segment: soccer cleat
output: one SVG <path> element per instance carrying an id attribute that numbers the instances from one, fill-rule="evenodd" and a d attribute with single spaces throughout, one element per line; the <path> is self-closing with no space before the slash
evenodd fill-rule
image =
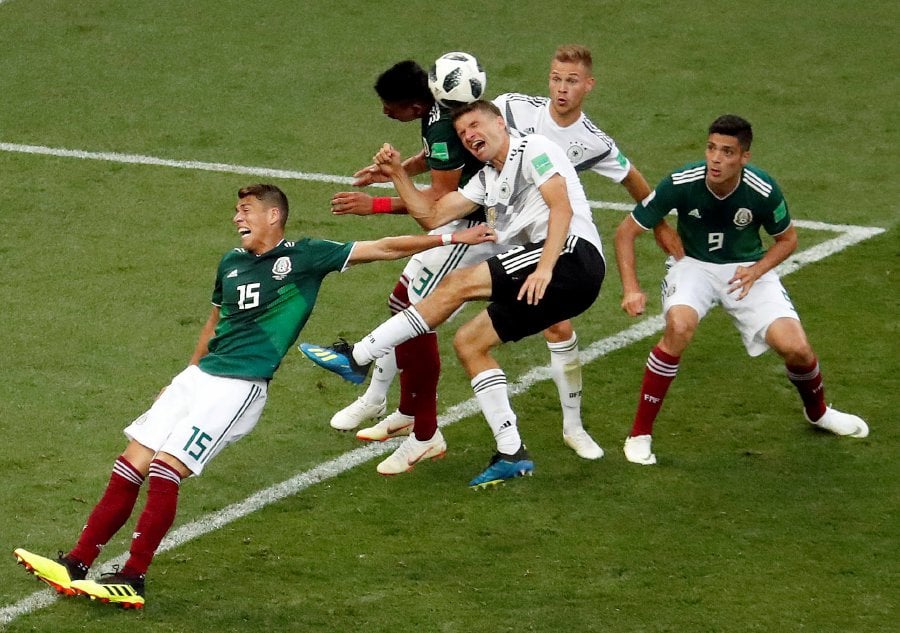
<path id="1" fill-rule="evenodd" d="M 377 404 L 372 404 L 365 400 L 365 396 L 361 396 L 352 403 L 334 414 L 330 421 L 330 426 L 335 429 L 343 431 L 348 431 L 354 429 L 364 422 L 375 419 L 385 414 L 386 409 L 386 399 Z"/>
<path id="2" fill-rule="evenodd" d="M 40 580 L 52 587 L 57 593 L 68 596 L 73 596 L 77 593 L 72 587 L 72 582 L 85 579 L 88 570 L 87 566 L 65 557 L 60 551 L 56 561 L 30 552 L 19 547 L 13 553 L 19 564 L 23 565 L 27 571 L 33 574 Z"/>
<path id="3" fill-rule="evenodd" d="M 418 440 L 413 433 L 386 459 L 377 465 L 376 471 L 383 475 L 395 475 L 410 471 L 420 460 L 427 459 L 435 460 L 444 456 L 448 447 L 439 429 L 438 429 L 431 439 L 423 441 Z"/>
<path id="4" fill-rule="evenodd" d="M 78 594 L 87 596 L 92 600 L 97 600 L 103 603 L 113 604 L 126 609 L 142 609 L 145 603 L 144 596 L 145 581 L 143 576 L 126 576 L 117 571 L 112 573 L 105 574 L 98 580 L 81 580 L 72 582 L 72 587 Z"/>
<path id="5" fill-rule="evenodd" d="M 353 346 L 344 339 L 340 339 L 329 347 L 323 347 L 307 343 L 302 343 L 299 348 L 307 357 L 321 367 L 339 375 L 346 380 L 355 384 L 360 384 L 366 379 L 371 363 L 364 365 L 357 364 L 352 355 Z"/>
<path id="6" fill-rule="evenodd" d="M 406 415 L 397 410 L 373 426 L 368 428 L 362 429 L 356 433 L 357 439 L 368 441 L 384 441 L 394 437 L 411 435 L 415 417 Z"/>
<path id="7" fill-rule="evenodd" d="M 499 484 L 507 480 L 523 476 L 532 476 L 534 469 L 534 464 L 523 444 L 515 454 L 511 455 L 503 454 L 498 452 L 494 454 L 487 468 L 479 475 L 469 482 L 469 487 L 473 489 L 481 489 L 493 485 Z"/>
<path id="8" fill-rule="evenodd" d="M 601 459 L 604 454 L 603 450 L 583 428 L 571 433 L 563 433 L 564 442 L 571 448 L 581 457 L 585 459 L 593 460 Z"/>
<path id="9" fill-rule="evenodd" d="M 651 452 L 652 435 L 648 435 L 631 436 L 626 439 L 623 449 L 627 460 L 630 462 L 645 465 L 653 465 L 657 463 L 655 454 Z"/>
<path id="10" fill-rule="evenodd" d="M 829 406 L 826 410 L 822 417 L 815 421 L 811 420 L 804 410 L 804 417 L 813 425 L 841 436 L 848 436 L 856 438 L 866 438 L 869 432 L 869 429 L 865 421 L 858 416 L 842 412 Z"/>

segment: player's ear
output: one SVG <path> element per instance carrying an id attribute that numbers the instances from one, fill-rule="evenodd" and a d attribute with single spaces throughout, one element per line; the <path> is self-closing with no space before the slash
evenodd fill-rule
<path id="1" fill-rule="evenodd" d="M 751 155 L 751 150 L 747 150 L 742 152 L 741 159 L 741 165 L 744 166 L 750 161 Z"/>

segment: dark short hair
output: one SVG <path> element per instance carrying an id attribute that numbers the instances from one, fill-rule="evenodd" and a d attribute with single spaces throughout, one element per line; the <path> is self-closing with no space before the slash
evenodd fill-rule
<path id="1" fill-rule="evenodd" d="M 731 114 L 726 114 L 718 117 L 709 127 L 708 134 L 721 134 L 736 137 L 743 151 L 748 151 L 752 143 L 753 134 L 751 124 L 745 119 L 739 116 Z"/>
<path id="2" fill-rule="evenodd" d="M 451 112 L 452 121 L 455 123 L 458 118 L 470 112 L 478 111 L 495 116 L 502 117 L 502 113 L 496 105 L 490 101 L 480 99 L 469 103 L 463 104 L 454 108 Z"/>
<path id="3" fill-rule="evenodd" d="M 428 85 L 428 77 L 426 72 L 419 64 L 412 60 L 406 60 L 398 63 L 382 73 L 377 79 L 374 88 L 381 100 L 388 103 L 420 103 L 431 104 L 434 99 Z"/>
<path id="4" fill-rule="evenodd" d="M 255 197 L 263 202 L 279 209 L 281 213 L 281 226 L 284 227 L 288 219 L 289 209 L 288 199 L 282 190 L 276 186 L 271 184 L 254 184 L 239 189 L 238 194 L 239 199 L 245 198 L 251 196 Z"/>

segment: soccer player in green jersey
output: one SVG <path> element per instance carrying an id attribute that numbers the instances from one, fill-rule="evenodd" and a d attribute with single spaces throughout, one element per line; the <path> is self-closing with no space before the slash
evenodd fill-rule
<path id="1" fill-rule="evenodd" d="M 397 259 L 450 243 L 476 244 L 495 240 L 494 232 L 484 224 L 450 234 L 388 237 L 377 240 L 342 243 L 317 239 L 284 240 L 289 201 L 277 186 L 259 184 L 240 189 L 233 219 L 242 244 L 222 257 L 216 275 L 210 316 L 202 329 L 189 366 L 171 381 L 150 408 L 123 431 L 130 442 L 115 462 L 107 488 L 90 515 L 73 550 L 54 561 L 19 548 L 13 553 L 21 564 L 64 596 L 81 594 L 128 608 L 141 608 L 144 603 L 144 577 L 155 552 L 174 520 L 181 480 L 199 473 L 224 447 L 248 434 L 255 426 L 266 402 L 268 383 L 311 314 L 324 276 L 358 263 Z M 86 579 L 87 572 L 106 543 L 130 518 L 143 480 L 149 479 L 146 504 L 139 517 L 124 568 L 95 580 Z"/>
<path id="2" fill-rule="evenodd" d="M 861 438 L 868 435 L 868 427 L 862 419 L 827 406 L 818 361 L 793 306 L 774 268 L 795 251 L 798 239 L 780 188 L 767 173 L 749 163 L 752 129 L 748 121 L 734 115 L 722 115 L 709 126 L 705 161 L 691 163 L 667 177 L 619 226 L 615 237 L 616 255 L 623 287 L 622 308 L 632 317 L 643 313 L 646 301 L 636 274 L 634 242 L 638 235 L 652 228 L 672 210 L 677 211 L 678 227 L 686 255 L 670 268 L 661 287 L 666 326 L 662 337 L 651 352 L 646 365 L 636 415 L 623 451 L 630 462 L 647 465 L 657 463 L 651 448 L 652 429 L 666 393 L 677 372 L 680 358 L 692 339 L 700 320 L 718 303 L 732 317 L 749 355 L 758 356 L 771 346 L 784 360 L 788 377 L 800 394 L 806 419 L 815 426 L 839 435 Z M 766 250 L 760 238 L 760 227 L 773 237 L 774 243 Z"/>

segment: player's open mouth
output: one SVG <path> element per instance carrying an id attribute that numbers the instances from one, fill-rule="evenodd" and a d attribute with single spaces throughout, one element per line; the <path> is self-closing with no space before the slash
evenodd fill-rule
<path id="1" fill-rule="evenodd" d="M 239 228 L 238 231 L 241 236 L 245 236 L 250 234 L 251 232 L 249 228 Z"/>
<path id="2" fill-rule="evenodd" d="M 485 145 L 485 141 L 480 139 L 478 139 L 471 142 L 470 146 L 472 150 L 477 151 L 481 149 Z"/>

